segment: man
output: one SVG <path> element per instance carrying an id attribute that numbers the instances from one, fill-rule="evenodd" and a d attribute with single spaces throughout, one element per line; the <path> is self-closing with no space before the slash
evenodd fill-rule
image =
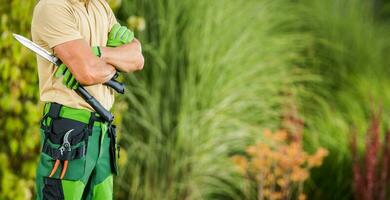
<path id="1" fill-rule="evenodd" d="M 36 177 L 37 199 L 113 199 L 113 174 L 117 174 L 116 157 L 115 128 L 101 118 L 73 89 L 82 84 L 108 111 L 114 103 L 114 93 L 112 89 L 102 84 L 111 79 L 118 72 L 131 72 L 143 69 L 144 62 L 139 41 L 133 37 L 133 33 L 125 27 L 118 24 L 112 11 L 105 0 L 39 0 L 34 10 L 31 30 L 33 41 L 50 52 L 54 53 L 64 64 L 58 68 L 42 58 L 37 56 L 40 92 L 40 99 L 45 102 L 44 114 L 41 124 L 41 138 L 42 150 Z"/>

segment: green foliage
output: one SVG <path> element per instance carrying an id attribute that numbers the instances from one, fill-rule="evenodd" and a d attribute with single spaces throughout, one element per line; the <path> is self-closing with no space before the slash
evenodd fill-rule
<path id="1" fill-rule="evenodd" d="M 370 107 L 378 102 L 383 104 L 385 122 L 389 121 L 390 101 L 390 92 L 388 88 L 389 67 L 390 63 L 387 53 L 390 45 L 388 38 L 390 30 L 384 25 L 375 20 L 371 1 L 359 0 L 348 0 L 344 1 L 332 0 L 325 1 L 319 0 L 301 1 L 302 9 L 302 18 L 306 20 L 305 29 L 309 31 L 313 38 L 313 46 L 307 50 L 307 66 L 320 76 L 321 81 L 307 86 L 311 91 L 309 96 L 303 100 L 305 102 L 304 111 L 308 128 L 306 139 L 306 145 L 310 148 L 314 148 L 320 145 L 330 150 L 330 154 L 321 170 L 315 171 L 313 181 L 309 188 L 313 199 L 351 199 L 352 177 L 350 149 L 350 136 L 351 128 L 357 129 L 359 133 L 364 133 L 367 128 L 370 116 Z M 364 140 L 364 134 L 359 137 Z"/>
<path id="2" fill-rule="evenodd" d="M 0 35 L 1 39 L 0 46 L 0 51 L 2 55 L 0 62 L 0 136 L 1 145 L 0 146 L 0 199 L 28 199 L 32 198 L 32 190 L 34 183 L 33 179 L 35 175 L 35 167 L 39 144 L 38 125 L 40 114 L 40 109 L 37 105 L 38 97 L 38 79 L 36 71 L 35 56 L 11 37 L 13 32 L 29 37 L 32 11 L 35 1 L 15 0 L 1 0 L 0 3 Z"/>
<path id="3" fill-rule="evenodd" d="M 253 198 L 245 193 L 238 177 L 232 170 L 233 166 L 229 158 L 232 153 L 243 150 L 245 146 L 259 136 L 264 127 L 276 127 L 280 126 L 281 107 L 286 89 L 294 91 L 294 84 L 303 79 L 296 70 L 293 63 L 300 59 L 299 53 L 305 45 L 304 36 L 293 32 L 295 17 L 288 12 L 290 8 L 284 1 L 255 1 L 249 0 L 228 1 L 224 0 L 172 1 L 133 0 L 123 2 L 119 15 L 123 22 L 132 15 L 145 17 L 146 29 L 137 35 L 142 40 L 146 63 L 143 72 L 130 75 L 127 79 L 130 88 L 125 100 L 128 105 L 128 111 L 124 116 L 122 139 L 127 165 L 123 168 L 119 180 L 119 197 L 125 199 L 234 199 Z"/>

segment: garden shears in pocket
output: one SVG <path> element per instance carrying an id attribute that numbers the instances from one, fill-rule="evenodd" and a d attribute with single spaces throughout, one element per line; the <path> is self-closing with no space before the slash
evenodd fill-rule
<path id="1" fill-rule="evenodd" d="M 62 145 L 61 145 L 59 149 L 60 151 L 61 156 L 63 156 L 65 151 L 70 152 L 72 151 L 71 146 L 71 145 L 68 139 L 70 134 L 74 129 L 70 129 L 72 130 L 67 131 L 64 136 Z M 61 162 L 61 160 L 60 159 L 56 159 L 55 163 L 51 172 L 49 176 L 51 178 L 56 172 Z M 63 165 L 60 176 L 60 179 L 63 179 L 65 175 L 67 168 L 68 164 L 68 160 L 65 159 L 63 163 Z"/>

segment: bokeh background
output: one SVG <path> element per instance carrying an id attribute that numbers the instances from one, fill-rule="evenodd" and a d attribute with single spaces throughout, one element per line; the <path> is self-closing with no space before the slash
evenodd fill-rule
<path id="1" fill-rule="evenodd" d="M 109 0 L 121 24 L 129 26 L 142 42 L 146 63 L 143 71 L 122 77 L 127 86 L 126 95 L 117 97 L 115 109 L 121 146 L 120 174 L 115 181 L 116 199 L 175 200 L 220 199 L 226 200 L 299 199 L 389 199 L 390 138 L 389 134 L 390 88 L 390 0 L 140 0 Z M 39 151 L 39 123 L 42 107 L 38 95 L 38 82 L 35 55 L 12 39 L 13 32 L 30 37 L 30 23 L 35 0 L 0 0 L 0 199 L 34 199 L 34 180 Z"/>

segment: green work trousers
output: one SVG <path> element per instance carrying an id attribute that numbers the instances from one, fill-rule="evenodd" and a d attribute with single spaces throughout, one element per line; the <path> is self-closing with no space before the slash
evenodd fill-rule
<path id="1" fill-rule="evenodd" d="M 81 133 L 70 134 L 68 139 L 74 141 L 78 140 L 77 144 L 71 144 L 71 149 L 74 154 L 70 156 L 66 167 L 64 167 L 64 160 L 61 160 L 60 164 L 56 172 L 50 178 L 49 176 L 52 172 L 57 159 L 52 155 L 57 155 L 54 150 L 59 149 L 62 141 L 61 136 L 59 142 L 54 142 L 57 133 L 51 132 L 41 128 L 41 144 L 42 150 L 37 171 L 36 183 L 37 195 L 37 199 L 61 199 L 70 200 L 91 199 L 108 200 L 113 199 L 113 175 L 110 163 L 110 138 L 107 133 L 107 123 L 94 123 L 93 128 L 83 128 L 81 132 L 88 135 L 81 137 L 85 139 L 77 138 Z M 60 178 L 63 168 L 67 169 L 62 179 Z M 69 130 L 74 127 L 68 127 Z"/>

